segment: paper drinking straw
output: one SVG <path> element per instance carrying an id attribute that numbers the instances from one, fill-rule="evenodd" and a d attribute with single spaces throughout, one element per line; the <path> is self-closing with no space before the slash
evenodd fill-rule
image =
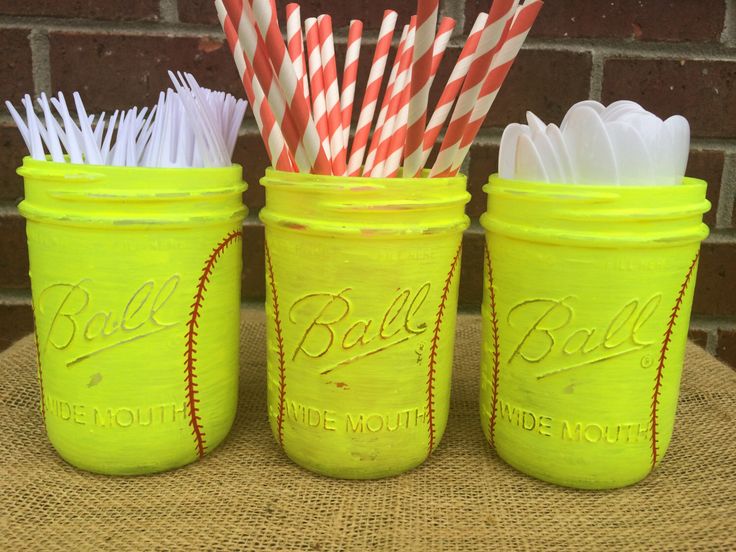
<path id="1" fill-rule="evenodd" d="M 392 98 L 401 59 L 402 59 L 410 26 L 405 24 L 400 38 L 390 74 L 384 94 L 380 111 L 373 130 L 373 134 L 363 170 L 363 175 L 366 176 L 370 173 L 375 164 L 377 152 L 387 115 L 389 104 Z"/>
<path id="2" fill-rule="evenodd" d="M 301 82 L 303 89 L 305 98 L 309 105 L 310 99 L 309 93 L 309 88 L 302 30 L 302 25 L 299 5 L 295 3 L 286 4 L 286 20 L 287 34 L 288 50 L 293 63 L 297 79 Z"/>
<path id="3" fill-rule="evenodd" d="M 429 88 L 431 89 L 432 84 L 436 75 L 457 22 L 453 18 L 447 17 L 443 17 L 440 21 L 436 37 L 433 45 L 431 69 L 429 81 Z"/>
<path id="4" fill-rule="evenodd" d="M 328 15 L 320 15 L 318 19 L 318 24 L 324 84 L 328 124 L 330 136 L 330 147 L 332 162 L 332 174 L 341 176 L 346 174 L 347 163 L 340 101 L 340 96 L 334 48 L 334 42 L 332 24 L 332 18 Z"/>
<path id="5" fill-rule="evenodd" d="M 406 140 L 406 147 L 407 155 L 405 160 L 404 177 L 416 177 L 421 171 L 420 163 L 423 139 L 425 130 L 427 109 L 430 87 L 431 69 L 438 14 L 439 0 L 418 0 L 415 43 L 413 51 L 411 82 L 411 93 L 408 109 L 408 126 Z"/>
<path id="6" fill-rule="evenodd" d="M 286 97 L 276 79 L 267 51 L 266 45 L 256 29 L 255 22 L 255 17 L 249 5 L 241 0 L 223 0 L 228 16 L 237 30 L 239 40 L 247 60 L 261 86 L 288 146 L 293 155 L 299 171 L 309 173 L 312 167 L 309 157 L 301 143 L 301 136 L 288 108 Z"/>
<path id="7" fill-rule="evenodd" d="M 494 54 L 500 45 L 508 29 L 518 4 L 518 0 L 494 0 L 491 6 L 487 23 L 482 33 L 467 75 L 462 87 L 436 161 L 431 172 L 431 177 L 443 173 L 450 169 L 464 131 L 489 69 Z"/>
<path id="8" fill-rule="evenodd" d="M 409 31 L 407 35 L 406 43 L 399 66 L 392 97 L 389 103 L 386 119 L 382 130 L 376 155 L 375 164 L 369 174 L 374 177 L 381 177 L 391 141 L 396 129 L 399 128 L 398 119 L 403 106 L 407 108 L 405 90 L 410 90 L 412 77 L 412 60 L 416 28 L 416 15 L 411 20 Z"/>
<path id="9" fill-rule="evenodd" d="M 438 101 L 425 131 L 422 156 L 420 165 L 424 167 L 445 122 L 450 113 L 467 73 L 483 29 L 488 18 L 488 14 L 481 12 L 478 16 L 462 49 L 457 61 Z"/>
<path id="10" fill-rule="evenodd" d="M 400 107 L 385 156 L 380 176 L 385 177 L 397 177 L 405 152 L 408 127 L 409 105 L 411 89 L 407 82 L 400 101 Z M 436 75 L 448 43 L 455 25 L 455 20 L 445 16 L 441 21 L 433 47 L 433 54 L 428 87 L 430 87 Z"/>
<path id="11" fill-rule="evenodd" d="M 488 76 L 485 80 L 477 101 L 465 130 L 458 150 L 452 162 L 448 175 L 456 175 L 489 111 L 535 20 L 543 4 L 542 0 L 533 0 L 526 3 L 518 9 L 505 41 L 493 59 Z"/>
<path id="12" fill-rule="evenodd" d="M 320 139 L 328 159 L 331 163 L 332 157 L 328 120 L 321 57 L 321 51 L 317 18 L 307 18 L 305 24 L 309 77 L 310 82 L 313 116 Z"/>
<path id="13" fill-rule="evenodd" d="M 343 139 L 346 150 L 348 149 L 355 90 L 359 66 L 359 60 L 363 27 L 363 23 L 358 20 L 351 20 L 349 27 L 346 52 L 343 73 L 342 87 L 340 95 L 340 103 L 342 114 Z"/>
<path id="14" fill-rule="evenodd" d="M 279 85 L 283 89 L 289 110 L 294 120 L 295 125 L 302 138 L 297 149 L 304 149 L 312 171 L 318 174 L 331 174 L 331 166 L 322 147 L 318 132 L 311 115 L 311 111 L 303 94 L 303 89 L 297 93 L 298 84 L 294 68 L 285 46 L 278 24 L 274 0 L 247 0 L 247 4 L 252 9 L 256 24 L 265 41 L 268 55 L 278 78 Z"/>
<path id="15" fill-rule="evenodd" d="M 267 152 L 273 166 L 279 170 L 292 172 L 296 168 L 296 164 L 283 136 L 280 128 L 277 124 L 273 113 L 264 92 L 254 74 L 253 70 L 244 54 L 235 28 L 228 15 L 222 0 L 215 0 L 219 20 L 224 31 L 239 74 L 249 100 Z"/>
<path id="16" fill-rule="evenodd" d="M 348 167 L 348 176 L 359 176 L 365 154 L 365 150 L 367 146 L 374 114 L 384 76 L 387 59 L 390 51 L 392 38 L 398 15 L 393 10 L 386 10 L 383 15 L 383 19 L 381 25 L 369 75 L 352 146 Z"/>

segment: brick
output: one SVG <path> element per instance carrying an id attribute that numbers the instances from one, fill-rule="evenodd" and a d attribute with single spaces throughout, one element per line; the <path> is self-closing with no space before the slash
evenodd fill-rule
<path id="1" fill-rule="evenodd" d="M 214 4 L 211 0 L 178 0 L 178 11 L 180 21 L 187 23 L 193 23 L 219 25 L 219 22 Z"/>
<path id="2" fill-rule="evenodd" d="M 692 313 L 699 315 L 724 316 L 731 316 L 736 315 L 736 294 L 728 292 L 736 279 L 736 245 L 725 243 L 704 243 L 701 248 L 701 254 Z"/>
<path id="3" fill-rule="evenodd" d="M 263 224 L 256 220 L 248 219 L 244 225 L 243 240 L 243 244 L 244 266 L 242 280 L 242 291 L 241 296 L 244 301 L 255 302 L 261 302 L 265 301 L 265 264 L 264 241 L 265 234 Z"/>
<path id="4" fill-rule="evenodd" d="M 691 329 L 688 334 L 688 338 L 702 348 L 706 348 L 707 344 L 708 336 L 707 332 L 700 330 L 695 330 Z"/>
<path id="5" fill-rule="evenodd" d="M 17 202 L 23 194 L 22 178 L 16 174 L 16 170 L 22 163 L 22 158 L 29 153 L 18 130 L 13 126 L 0 126 L 0 201 L 10 201 Z"/>
<path id="6" fill-rule="evenodd" d="M 605 62 L 602 99 L 606 104 L 619 99 L 630 99 L 638 102 L 644 107 L 661 117 L 668 117 L 675 114 L 681 114 L 689 120 L 694 137 L 731 138 L 736 132 L 736 62 L 724 61 L 641 59 L 610 59 Z"/>
<path id="7" fill-rule="evenodd" d="M 16 108 L 21 97 L 27 93 L 33 93 L 32 59 L 29 38 L 30 29 L 0 29 L 0 44 L 2 44 L 2 58 L 0 62 L 0 73 L 3 77 L 0 81 L 0 97 L 4 100 L 8 100 L 16 104 Z M 3 113 L 6 108 L 2 107 Z"/>
<path id="8" fill-rule="evenodd" d="M 461 270 L 461 276 L 458 303 L 459 308 L 466 310 L 472 310 L 479 311 L 482 299 L 483 283 L 483 266 L 485 237 L 483 233 L 472 230 L 466 232 L 463 237 L 463 248 Z"/>
<path id="9" fill-rule="evenodd" d="M 482 188 L 488 181 L 490 175 L 498 171 L 498 157 L 499 147 L 494 145 L 474 145 L 470 151 L 470 159 L 468 181 L 468 190 L 471 195 L 471 199 L 466 209 L 467 214 L 471 217 L 478 217 L 486 211 L 487 197 Z"/>
<path id="10" fill-rule="evenodd" d="M 732 330 L 718 330 L 718 343 L 716 351 L 717 357 L 722 361 L 728 364 L 736 370 L 736 331 Z"/>
<path id="11" fill-rule="evenodd" d="M 243 165 L 243 179 L 249 184 L 244 196 L 245 203 L 250 210 L 255 212 L 263 206 L 265 202 L 265 191 L 259 182 L 260 178 L 264 176 L 266 168 L 270 166 L 270 162 L 259 133 L 250 133 L 239 137 L 233 157 L 233 162 Z"/>
<path id="12" fill-rule="evenodd" d="M 704 222 L 711 228 L 715 228 L 716 222 L 716 216 L 720 192 L 724 161 L 724 153 L 721 151 L 709 150 L 695 150 L 691 151 L 686 174 L 691 177 L 699 178 L 704 180 L 708 183 L 707 192 L 707 199 L 711 202 L 712 206 L 710 211 L 704 215 Z"/>
<path id="13" fill-rule="evenodd" d="M 26 289 L 30 288 L 27 246 L 25 232 L 25 220 L 17 213 L 0 214 L 0 288 Z"/>
<path id="14" fill-rule="evenodd" d="M 33 315 L 29 300 L 28 304 L 4 303 L 0 298 L 0 351 L 4 350 L 10 345 L 17 340 L 33 331 Z"/>
<path id="15" fill-rule="evenodd" d="M 33 2 L 18 2 L 18 0 L 0 0 L 0 15 L 15 15 L 90 19 L 154 21 L 158 20 L 158 0 L 137 0 L 133 2 L 126 0 L 106 0 L 102 3 L 98 0 L 66 0 L 62 2 L 58 0 L 33 0 Z"/>
<path id="16" fill-rule="evenodd" d="M 75 90 L 79 90 L 89 111 L 95 111 L 155 104 L 160 91 L 171 86 L 167 70 L 179 70 L 191 72 L 202 86 L 226 91 L 243 98 L 244 92 L 229 50 L 224 41 L 192 37 L 162 37 L 54 32 L 49 34 L 50 44 L 51 74 L 53 88 L 69 94 Z"/>
<path id="17" fill-rule="evenodd" d="M 678 0 L 623 0 L 592 3 L 588 0 L 558 0 L 551 2 L 546 2 L 531 32 L 531 36 L 554 38 L 614 38 L 647 41 L 663 41 L 672 42 L 681 41 L 718 42 L 724 25 L 726 3 L 722 0 L 701 0 L 697 2 Z M 466 0 L 466 32 L 470 29 L 479 11 L 488 9 L 489 1 Z"/>
<path id="18" fill-rule="evenodd" d="M 504 126 L 512 122 L 525 121 L 525 111 L 530 110 L 549 123 L 559 123 L 569 107 L 573 104 L 589 97 L 592 60 L 590 54 L 586 53 L 540 50 L 522 50 L 499 94 L 485 122 L 485 126 Z"/>
<path id="19" fill-rule="evenodd" d="M 159 0 L 112 0 L 101 1 L 97 0 L 34 0 L 30 2 L 23 2 L 16 0 L 0 0 L 0 15 L 33 16 L 39 16 L 65 18 L 77 18 L 101 20 L 137 20 L 154 21 L 159 19 Z"/>

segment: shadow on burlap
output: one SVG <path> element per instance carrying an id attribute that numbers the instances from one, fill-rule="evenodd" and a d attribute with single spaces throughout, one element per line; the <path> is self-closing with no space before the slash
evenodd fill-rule
<path id="1" fill-rule="evenodd" d="M 392 479 L 368 482 L 342 481 L 315 476 L 293 465 L 273 442 L 267 422 L 265 399 L 265 342 L 262 312 L 247 310 L 242 328 L 242 368 L 239 413 L 229 440 L 202 462 L 165 474 L 133 478 L 112 478 L 81 472 L 64 463 L 46 441 L 38 406 L 33 339 L 25 338 L 0 355 L 0 436 L 5 452 L 0 463 L 0 550 L 311 550 L 315 551 L 370 550 L 482 550 L 586 548 L 591 549 L 691 549 L 734 550 L 736 539 L 736 373 L 691 344 L 688 350 L 675 436 L 659 469 L 635 487 L 607 492 L 585 492 L 560 488 L 525 477 L 497 459 L 483 439 L 477 413 L 480 320 L 475 316 L 460 316 L 450 421 L 443 442 L 427 463 L 410 473 Z"/>

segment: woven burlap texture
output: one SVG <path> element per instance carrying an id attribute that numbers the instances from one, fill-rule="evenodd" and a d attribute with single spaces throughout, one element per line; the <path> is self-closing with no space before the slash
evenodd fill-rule
<path id="1" fill-rule="evenodd" d="M 564 489 L 528 478 L 499 461 L 484 440 L 478 418 L 480 318 L 466 314 L 459 317 L 450 423 L 440 447 L 422 467 L 399 477 L 378 481 L 341 481 L 315 476 L 293 465 L 276 446 L 268 428 L 265 400 L 265 343 L 263 314 L 256 310 L 245 310 L 241 334 L 242 366 L 239 414 L 228 440 L 203 461 L 166 474 L 127 478 L 106 477 L 81 472 L 65 464 L 46 441 L 39 410 L 33 341 L 27 337 L 0 355 L 0 436 L 4 449 L 0 469 L 0 550 L 305 550 L 309 551 L 418 550 L 551 550 L 569 548 L 637 550 L 736 549 L 736 372 L 689 344 L 675 435 L 661 466 L 641 484 L 617 491 L 589 492 Z"/>

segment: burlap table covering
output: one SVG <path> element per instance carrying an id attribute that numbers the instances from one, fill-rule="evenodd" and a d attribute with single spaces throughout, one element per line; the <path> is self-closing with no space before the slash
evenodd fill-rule
<path id="1" fill-rule="evenodd" d="M 443 443 L 427 463 L 410 473 L 392 479 L 366 482 L 332 480 L 310 474 L 292 464 L 275 445 L 268 428 L 265 400 L 265 338 L 262 312 L 247 309 L 243 314 L 240 405 L 238 416 L 228 441 L 204 461 L 169 473 L 135 478 L 111 478 L 81 472 L 64 463 L 47 443 L 39 414 L 32 338 L 25 338 L 0 355 L 0 442 L 4 451 L 0 465 L 0 550 L 298 550 L 321 551 L 364 550 L 482 550 L 587 548 L 736 550 L 736 373 L 692 344 L 688 348 L 676 429 L 670 449 L 658 470 L 637 486 L 610 492 L 587 492 L 564 489 L 533 480 L 508 467 L 491 452 L 482 435 L 477 415 L 480 337 L 479 317 L 460 315 L 450 420 Z"/>

